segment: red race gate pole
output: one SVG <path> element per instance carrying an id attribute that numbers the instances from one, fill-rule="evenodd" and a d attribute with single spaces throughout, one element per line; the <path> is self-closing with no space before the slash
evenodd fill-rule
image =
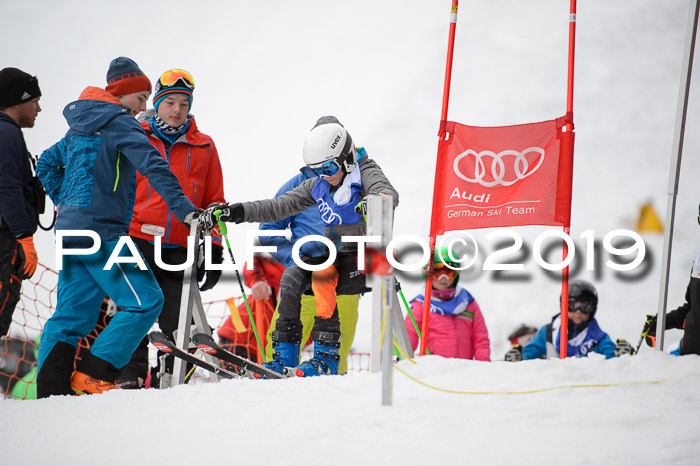
<path id="1" fill-rule="evenodd" d="M 570 0 L 569 29 L 568 64 L 567 81 L 567 115 L 573 115 L 573 95 L 574 73 L 575 41 L 576 19 L 576 0 Z M 568 264 L 562 271 L 561 308 L 560 349 L 560 358 L 564 360 L 567 356 L 568 342 L 568 294 L 569 272 Z M 567 242 L 563 241 L 563 260 L 566 260 L 569 252 Z M 570 215 L 564 228 L 564 233 L 570 236 Z M 573 123 L 567 123 L 565 129 L 569 132 L 573 131 Z"/>
<path id="2" fill-rule="evenodd" d="M 446 137 L 446 128 L 451 78 L 455 36 L 458 8 L 458 0 L 452 0 L 448 43 L 447 58 L 442 107 L 440 125 L 438 135 L 440 139 L 444 141 Z M 426 286 L 424 296 L 424 304 L 421 333 L 421 342 L 419 355 L 422 356 L 426 354 L 429 316 L 432 286 L 432 280 L 433 260 L 435 251 L 436 237 L 433 233 L 433 225 L 431 224 L 429 239 L 430 256 L 429 256 L 426 275 Z M 438 186 L 437 172 L 434 187 Z"/>

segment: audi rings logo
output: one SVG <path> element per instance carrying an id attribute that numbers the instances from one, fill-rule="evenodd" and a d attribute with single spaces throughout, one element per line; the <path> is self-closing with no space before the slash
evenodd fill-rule
<path id="1" fill-rule="evenodd" d="M 544 149 L 537 147 L 530 147 L 520 152 L 513 150 L 507 150 L 497 153 L 487 150 L 479 152 L 469 149 L 457 156 L 453 164 L 453 170 L 458 177 L 470 183 L 477 183 L 485 187 L 492 187 L 497 185 L 509 186 L 531 175 L 542 165 L 545 155 Z M 467 157 L 474 157 L 473 168 L 466 174 L 460 170 L 460 161 Z M 487 164 L 490 158 L 491 163 Z"/>
<path id="2" fill-rule="evenodd" d="M 330 205 L 321 198 L 316 200 L 317 201 L 321 217 L 324 222 L 329 225 L 337 225 L 342 224 L 342 218 L 337 214 L 333 210 Z"/>

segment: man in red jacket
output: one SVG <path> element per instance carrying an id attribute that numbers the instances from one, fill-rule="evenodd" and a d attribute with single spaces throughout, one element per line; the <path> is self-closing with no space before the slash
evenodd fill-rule
<path id="1" fill-rule="evenodd" d="M 143 113 L 138 118 L 150 141 L 168 163 L 172 172 L 176 175 L 185 194 L 196 207 L 204 208 L 214 203 L 224 203 L 223 180 L 221 165 L 216 147 L 211 137 L 199 131 L 194 118 L 189 112 L 192 106 L 194 79 L 188 71 L 173 69 L 162 74 L 155 86 L 153 101 L 154 108 Z M 138 175 L 133 217 L 130 226 L 130 235 L 152 269 L 165 297 L 163 309 L 158 319 L 159 326 L 165 334 L 174 339 L 173 331 L 177 330 L 184 271 L 165 271 L 156 266 L 154 258 L 154 236 L 160 236 L 162 243 L 162 261 L 171 265 L 181 264 L 186 261 L 188 228 L 175 218 L 164 201 L 153 189 L 145 177 Z M 121 374 L 119 382 L 123 388 L 136 388 L 141 386 L 147 375 L 148 367 L 148 341 L 144 339 Z M 212 252 L 211 263 L 222 263 L 223 251 L 220 234 L 213 230 Z M 213 288 L 221 276 L 221 270 L 206 271 L 206 279 L 199 289 L 203 291 Z M 172 369 L 172 359 L 165 367 L 169 373 Z M 204 277 L 204 269 L 198 275 L 200 282 Z M 158 382 L 154 377 L 152 385 L 158 386 Z M 159 371 L 155 368 L 153 376 Z"/>

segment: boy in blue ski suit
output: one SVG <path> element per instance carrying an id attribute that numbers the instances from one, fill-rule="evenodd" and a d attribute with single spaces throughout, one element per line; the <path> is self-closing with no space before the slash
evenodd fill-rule
<path id="1" fill-rule="evenodd" d="M 43 153 L 38 162 L 37 173 L 58 211 L 55 230 L 92 230 L 100 236 L 101 244 L 97 252 L 89 255 L 64 255 L 59 276 L 56 311 L 44 326 L 39 353 L 37 384 L 38 397 L 77 393 L 99 393 L 113 388 L 119 372 L 158 317 L 163 305 L 163 294 L 150 270 L 141 270 L 132 263 L 115 263 L 108 271 L 103 269 L 121 236 L 128 237 L 135 193 L 136 169 L 148 179 L 180 221 L 189 222 L 196 216 L 195 207 L 183 194 L 177 179 L 152 145 L 134 116 L 144 109 L 151 90 L 151 82 L 131 59 L 120 57 L 111 62 L 107 76 L 108 86 L 104 89 L 87 87 L 78 100 L 67 105 L 63 113 L 70 127 L 65 137 Z M 121 308 L 95 341 L 72 375 L 77 342 L 94 329 L 105 293 Z M 63 249 L 92 247 L 93 239 L 76 235 L 63 238 Z M 119 256 L 131 256 L 127 248 Z"/>
<path id="2" fill-rule="evenodd" d="M 568 290 L 569 298 L 568 309 L 569 317 L 568 324 L 567 357 L 585 357 L 591 352 L 602 354 L 608 359 L 616 357 L 616 345 L 607 334 L 600 327 L 595 317 L 598 301 L 597 291 L 591 283 L 583 280 L 579 280 L 570 282 Z M 560 314 L 553 318 L 552 322 L 540 328 L 533 338 L 522 350 L 522 359 L 526 360 L 531 359 L 560 357 L 560 338 L 561 316 Z M 506 356 L 506 360 L 514 361 L 519 359 L 515 353 L 518 349 L 512 348 Z"/>

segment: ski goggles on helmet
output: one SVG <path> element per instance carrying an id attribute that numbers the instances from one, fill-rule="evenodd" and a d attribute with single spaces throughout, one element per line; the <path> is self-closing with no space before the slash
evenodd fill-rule
<path id="1" fill-rule="evenodd" d="M 335 159 L 317 164 L 312 164 L 308 165 L 309 170 L 310 169 L 319 176 L 329 177 L 334 175 L 341 169 L 340 165 Z"/>
<path id="2" fill-rule="evenodd" d="M 170 87 L 175 85 L 180 80 L 184 86 L 191 91 L 193 91 L 195 87 L 194 79 L 190 73 L 184 70 L 178 69 L 172 69 L 162 74 L 159 81 L 163 87 Z"/>
<path id="3" fill-rule="evenodd" d="M 570 314 L 578 310 L 582 312 L 582 313 L 586 315 L 590 315 L 593 311 L 593 303 L 590 301 L 569 300 L 568 304 L 568 310 Z"/>

